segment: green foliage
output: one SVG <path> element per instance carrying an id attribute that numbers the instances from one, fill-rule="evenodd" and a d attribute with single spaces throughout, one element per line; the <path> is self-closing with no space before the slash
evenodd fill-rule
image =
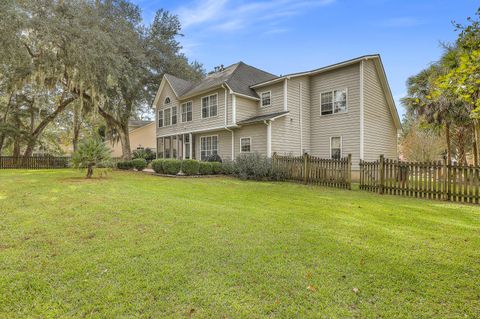
<path id="1" fill-rule="evenodd" d="M 156 159 L 151 162 L 152 169 L 158 174 L 165 174 L 163 165 L 165 161 L 164 159 Z"/>
<path id="2" fill-rule="evenodd" d="M 71 162 L 73 167 L 78 168 L 87 168 L 87 178 L 92 177 L 93 173 L 93 169 L 98 165 L 102 164 L 104 165 L 111 160 L 110 151 L 103 141 L 97 138 L 91 138 L 81 142 L 79 146 L 77 151 L 72 155 Z"/>
<path id="3" fill-rule="evenodd" d="M 150 148 L 146 148 L 144 149 L 138 149 L 134 151 L 133 151 L 132 155 L 133 159 L 135 159 L 139 158 L 144 159 L 149 163 L 156 158 L 156 154 Z"/>
<path id="4" fill-rule="evenodd" d="M 198 174 L 199 168 L 199 161 L 195 160 L 183 160 L 182 163 L 182 172 L 186 175 L 194 175 Z"/>
<path id="5" fill-rule="evenodd" d="M 133 168 L 134 168 L 138 171 L 143 171 L 147 166 L 147 161 L 143 158 L 136 158 L 131 161 Z"/>
<path id="6" fill-rule="evenodd" d="M 163 170 L 165 174 L 172 175 L 176 175 L 180 172 L 182 164 L 182 162 L 181 160 L 171 159 L 165 159 L 163 163 Z"/>
<path id="7" fill-rule="evenodd" d="M 259 181 L 264 180 L 269 180 L 276 181 L 285 179 L 285 175 L 282 170 L 273 166 L 271 159 L 261 155 L 257 153 L 251 154 L 241 154 L 236 158 L 235 165 L 235 175 L 241 179 L 250 179 Z"/>
<path id="8" fill-rule="evenodd" d="M 130 160 L 126 161 L 118 161 L 116 165 L 118 169 L 125 170 L 130 170 L 134 168 L 133 164 L 134 163 Z"/>
<path id="9" fill-rule="evenodd" d="M 236 168 L 235 163 L 236 162 L 228 160 L 230 161 L 223 161 L 222 164 L 222 173 L 226 175 L 235 175 L 236 173 Z"/>
<path id="10" fill-rule="evenodd" d="M 199 161 L 199 174 L 202 175 L 212 175 L 214 171 L 213 169 L 212 162 L 205 162 L 201 161 L 200 163 Z"/>
<path id="11" fill-rule="evenodd" d="M 216 154 L 211 154 L 213 155 L 209 155 L 206 160 L 208 162 L 217 162 L 221 163 L 222 161 L 222 157 L 221 159 L 220 155 Z"/>
<path id="12" fill-rule="evenodd" d="M 214 174 L 222 174 L 223 172 L 223 167 L 221 162 L 214 161 L 216 162 L 211 162 L 212 172 Z"/>

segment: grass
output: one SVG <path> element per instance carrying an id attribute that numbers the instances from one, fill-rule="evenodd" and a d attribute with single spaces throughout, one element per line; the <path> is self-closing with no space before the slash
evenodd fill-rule
<path id="1" fill-rule="evenodd" d="M 106 179 L 84 180 L 82 172 L 70 170 L 0 171 L 0 318 L 62 318 L 81 317 L 104 318 L 460 318 L 478 318 L 480 311 L 480 207 L 389 196 L 381 196 L 361 191 L 347 191 L 286 183 L 246 182 L 228 178 L 164 178 L 129 172 L 113 172 Z"/>

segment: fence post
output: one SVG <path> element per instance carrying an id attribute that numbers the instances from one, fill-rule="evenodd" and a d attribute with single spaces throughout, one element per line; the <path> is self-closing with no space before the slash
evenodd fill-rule
<path id="1" fill-rule="evenodd" d="M 382 194 L 384 193 L 385 174 L 385 161 L 383 153 L 381 156 L 380 154 L 380 178 L 379 193 Z"/>
<path id="2" fill-rule="evenodd" d="M 444 178 L 444 195 L 446 196 L 445 200 L 450 201 L 451 197 L 450 188 L 451 183 L 451 179 L 450 174 L 451 176 L 450 170 L 451 162 L 447 161 L 447 159 L 448 158 L 444 157 L 444 173 L 443 171 Z"/>
<path id="3" fill-rule="evenodd" d="M 308 184 L 308 171 L 309 167 L 308 158 L 309 158 L 308 153 L 304 153 L 303 157 L 304 175 L 304 183 L 307 184 Z"/>
<path id="4" fill-rule="evenodd" d="M 348 189 L 351 190 L 351 185 L 352 177 L 351 179 L 352 169 L 352 155 L 350 154 L 348 154 L 347 163 L 347 177 Z"/>

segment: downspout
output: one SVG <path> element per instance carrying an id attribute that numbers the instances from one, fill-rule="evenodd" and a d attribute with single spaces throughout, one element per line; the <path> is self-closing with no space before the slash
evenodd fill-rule
<path id="1" fill-rule="evenodd" d="M 288 111 L 288 82 L 289 78 L 287 77 L 284 82 L 284 111 Z"/>
<path id="2" fill-rule="evenodd" d="M 225 127 L 224 127 L 227 131 L 231 132 L 231 161 L 235 160 L 235 135 L 233 130 L 227 127 L 228 126 L 227 105 L 228 97 L 227 93 L 227 89 L 223 84 L 222 86 L 225 91 Z M 230 93 L 232 97 L 232 121 L 233 125 L 236 125 L 236 98 L 231 88 L 229 93 Z"/>
<path id="3" fill-rule="evenodd" d="M 231 159 L 232 161 L 235 160 L 235 151 L 234 153 L 235 147 L 235 143 L 234 131 L 226 126 L 225 127 L 226 130 L 231 132 Z"/>
<path id="4" fill-rule="evenodd" d="M 303 99 L 302 92 L 303 88 L 302 84 L 304 83 L 300 82 L 299 87 L 299 96 L 300 110 L 299 114 L 300 120 L 300 155 L 304 154 L 303 153 L 303 111 L 303 102 L 302 97 Z"/>
<path id="5" fill-rule="evenodd" d="M 360 65 L 360 118 L 360 159 L 363 160 L 364 158 L 364 60 L 361 60 Z"/>
<path id="6" fill-rule="evenodd" d="M 225 92 L 224 95 L 225 114 L 225 128 L 228 124 L 228 113 L 227 115 L 228 107 L 228 102 L 227 104 L 228 100 L 227 93 L 227 89 L 222 83 L 222 88 L 223 88 Z"/>

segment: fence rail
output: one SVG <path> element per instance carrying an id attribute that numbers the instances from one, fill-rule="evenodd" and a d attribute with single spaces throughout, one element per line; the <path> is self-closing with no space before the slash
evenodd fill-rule
<path id="1" fill-rule="evenodd" d="M 280 156 L 276 154 L 273 154 L 272 160 L 275 167 L 279 168 L 285 171 L 288 179 L 306 183 L 307 184 L 314 184 L 338 188 L 351 189 L 351 155 L 345 158 L 339 159 L 323 159 L 306 154 L 302 156 Z"/>
<path id="2" fill-rule="evenodd" d="M 445 160 L 443 161 L 419 162 L 406 162 L 397 160 L 385 159 L 382 155 L 379 160 L 371 162 L 360 161 L 360 189 L 386 194 L 432 199 L 478 204 L 480 201 L 480 167 L 469 165 L 460 165 L 456 163 L 449 163 Z"/>
<path id="3" fill-rule="evenodd" d="M 50 169 L 67 168 L 69 163 L 70 157 L 63 157 L 41 156 L 22 157 L 6 156 L 0 156 L 0 169 Z"/>

